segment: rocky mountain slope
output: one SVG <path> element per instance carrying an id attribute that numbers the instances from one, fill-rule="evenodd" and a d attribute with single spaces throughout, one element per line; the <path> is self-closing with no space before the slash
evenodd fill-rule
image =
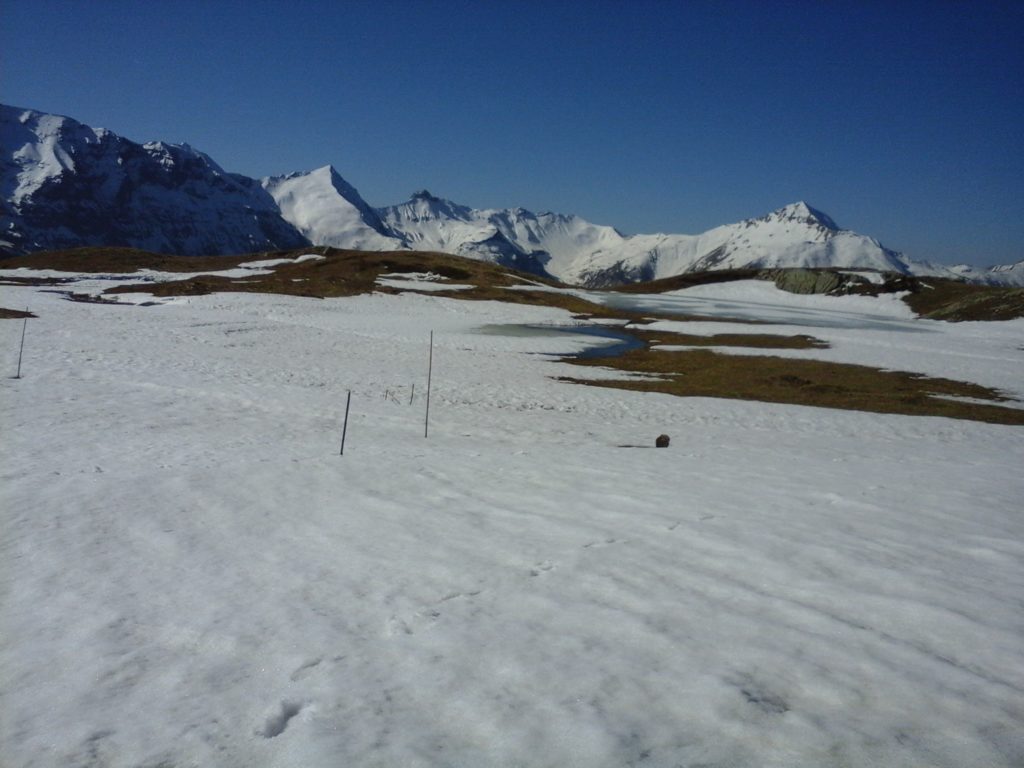
<path id="1" fill-rule="evenodd" d="M 23 252 L 89 245 L 118 245 L 186 255 L 251 252 L 271 248 L 296 247 L 308 241 L 281 215 L 276 201 L 257 181 L 226 172 L 208 156 L 188 146 L 154 142 L 140 145 L 103 129 L 90 128 L 73 119 L 0 105 L 0 239 L 10 252 Z"/>
<path id="2" fill-rule="evenodd" d="M 442 251 L 556 278 L 568 283 L 600 288 L 709 270 L 825 267 L 919 275 L 937 275 L 999 285 L 1024 285 L 1024 263 L 989 269 L 939 266 L 912 260 L 873 239 L 839 227 L 829 216 L 800 201 L 760 217 L 718 227 L 701 234 L 624 234 L 610 226 L 594 224 L 574 215 L 518 209 L 476 209 L 420 191 L 404 203 L 375 209 L 332 167 L 257 180 L 226 172 L 208 156 L 184 144 L 135 143 L 103 129 L 93 129 L 69 118 L 0 105 L 0 252 L 17 253 L 81 246 L 115 245 L 183 255 L 232 254 L 315 245 L 378 251 L 410 249 Z"/>

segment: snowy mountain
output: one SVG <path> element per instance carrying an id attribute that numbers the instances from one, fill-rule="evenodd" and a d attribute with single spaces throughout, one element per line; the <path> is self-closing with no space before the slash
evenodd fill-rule
<path id="1" fill-rule="evenodd" d="M 186 255 L 251 252 L 266 249 L 300 247 L 309 241 L 281 216 L 276 200 L 257 181 L 226 172 L 208 156 L 188 146 L 155 142 L 139 145 L 106 130 L 90 128 L 70 118 L 0 105 L 0 244 L 11 251 L 19 252 L 91 245 L 120 245 Z"/>
<path id="2" fill-rule="evenodd" d="M 800 201 L 761 217 L 717 227 L 700 234 L 624 234 L 610 226 L 594 224 L 577 216 L 546 212 L 537 214 L 522 208 L 476 209 L 420 191 L 405 203 L 375 209 L 332 167 L 257 180 L 225 171 L 208 156 L 188 146 L 155 142 L 140 145 L 103 129 L 90 128 L 70 118 L 0 105 L 0 252 L 16 253 L 89 245 L 121 245 L 184 255 L 241 253 L 315 245 L 368 250 L 420 249 L 451 253 L 591 287 L 637 282 L 714 269 L 829 267 L 951 277 L 992 284 L 1024 285 L 1024 268 L 1020 264 L 994 268 L 948 267 L 912 260 L 873 239 L 839 227 L 829 216 Z"/>
<path id="3" fill-rule="evenodd" d="M 420 190 L 408 201 L 399 205 L 378 209 L 382 219 L 394 231 L 401 233 L 410 247 L 415 249 L 440 251 L 479 259 L 530 272 L 555 274 L 548 263 L 550 257 L 546 249 L 538 246 L 542 241 L 537 231 L 544 232 L 535 215 L 522 209 L 500 210 L 477 210 L 431 195 L 427 190 Z"/>
<path id="4" fill-rule="evenodd" d="M 549 213 L 536 214 L 522 209 L 476 210 L 421 193 L 402 205 L 379 209 L 383 219 L 412 245 L 468 255 L 481 243 L 500 238 L 502 242 L 541 261 L 550 273 L 564 282 L 595 287 L 650 280 L 712 269 L 837 267 L 897 272 L 907 274 L 933 274 L 935 267 L 915 263 L 871 238 L 838 228 L 831 218 L 800 201 L 764 216 L 713 229 L 699 235 L 657 234 L 628 236 L 611 227 L 596 225 L 578 217 Z"/>
<path id="5" fill-rule="evenodd" d="M 406 248 L 405 242 L 387 228 L 376 211 L 365 202 L 354 187 L 344 180 L 332 166 L 326 166 L 312 171 L 262 179 L 260 183 L 276 203 L 282 217 L 290 223 L 312 243 L 347 249 L 376 250 L 394 250 Z"/>

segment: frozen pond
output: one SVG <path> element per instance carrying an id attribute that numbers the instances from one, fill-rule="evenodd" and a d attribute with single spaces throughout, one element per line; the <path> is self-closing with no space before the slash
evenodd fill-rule
<path id="1" fill-rule="evenodd" d="M 886 314 L 877 313 L 879 299 L 854 296 L 837 297 L 817 295 L 807 296 L 781 293 L 773 284 L 762 281 L 741 281 L 740 283 L 711 286 L 713 292 L 702 287 L 664 294 L 637 294 L 595 293 L 585 295 L 589 300 L 617 309 L 633 312 L 729 319 L 814 328 L 843 328 L 865 330 L 890 330 L 904 332 L 931 332 L 931 328 L 917 323 L 909 311 Z M 864 301 L 874 302 L 870 310 L 861 309 Z M 890 309 L 893 302 L 888 302 L 885 307 Z M 775 298 L 778 293 L 784 298 Z"/>
<path id="2" fill-rule="evenodd" d="M 549 337 L 584 336 L 602 340 L 606 342 L 587 347 L 581 351 L 564 355 L 560 353 L 550 353 L 560 356 L 570 356 L 579 359 L 592 359 L 616 357 L 634 349 L 644 348 L 645 344 L 642 340 L 620 327 L 612 327 L 601 325 L 584 325 L 568 326 L 533 324 L 489 324 L 478 329 L 482 334 L 517 337 Z"/>

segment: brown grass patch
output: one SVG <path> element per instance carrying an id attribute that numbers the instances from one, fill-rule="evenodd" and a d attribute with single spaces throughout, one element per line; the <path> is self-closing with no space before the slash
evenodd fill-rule
<path id="1" fill-rule="evenodd" d="M 14 310 L 0 307 L 0 319 L 10 319 L 33 318 L 37 317 L 36 315 L 30 312 L 22 310 Z"/>
<path id="2" fill-rule="evenodd" d="M 1004 402 L 1010 399 L 996 390 L 974 384 L 904 372 L 880 370 L 865 366 L 777 357 L 720 354 L 710 350 L 661 351 L 649 349 L 632 351 L 613 359 L 581 360 L 566 358 L 564 362 L 593 367 L 605 367 L 626 372 L 656 375 L 646 379 L 595 381 L 567 377 L 567 381 L 581 384 L 692 397 L 712 397 L 908 415 L 937 416 L 1002 424 L 1024 425 L 1024 410 L 946 399 L 942 396 Z"/>
<path id="3" fill-rule="evenodd" d="M 762 276 L 758 269 L 733 269 L 731 270 L 714 270 L 702 272 L 688 273 L 646 282 L 616 286 L 607 290 L 622 293 L 652 294 L 684 289 L 707 284 L 724 283 L 740 280 L 757 279 Z"/>
<path id="4" fill-rule="evenodd" d="M 132 248 L 112 247 L 85 247 L 73 249 L 39 252 L 26 255 L 5 258 L 0 261 L 0 268 L 7 269 L 25 268 L 30 269 L 49 269 L 61 271 L 84 273 L 98 273 L 109 272 L 128 273 L 143 269 L 171 272 L 186 272 L 217 271 L 233 268 L 246 261 L 275 257 L 264 253 L 241 256 L 186 257 L 162 254 Z"/>
<path id="5" fill-rule="evenodd" d="M 903 299 L 918 316 L 937 320 L 956 321 L 992 321 L 1007 320 L 1024 317 L 1024 288 L 977 285 L 942 279 L 922 278 L 917 281 L 914 291 Z"/>
<path id="6" fill-rule="evenodd" d="M 695 335 L 672 332 L 659 332 L 628 328 L 628 332 L 642 339 L 651 345 L 672 345 L 696 347 L 726 346 L 773 349 L 814 349 L 829 348 L 828 343 L 809 335 L 801 334 L 786 336 L 767 334 L 750 334 L 736 333 L 716 334 L 708 336 Z M 666 350 L 657 354 L 671 353 L 672 350 Z"/>
<path id="7" fill-rule="evenodd" d="M 397 273 L 432 273 L 455 283 L 468 283 L 482 290 L 492 290 L 498 287 L 521 284 L 526 280 L 541 280 L 534 276 L 505 269 L 496 265 L 447 254 L 422 252 L 367 252 L 318 247 L 284 252 L 255 254 L 239 259 L 224 269 L 249 261 L 277 258 L 293 258 L 310 253 L 322 255 L 323 259 L 278 265 L 268 274 L 253 274 L 235 278 L 210 275 L 199 275 L 193 278 L 156 284 L 126 285 L 109 289 L 106 293 L 148 292 L 158 296 L 193 295 L 221 292 L 244 292 L 267 293 L 323 298 L 352 296 L 370 292 L 399 293 L 402 289 L 376 285 L 377 277 Z"/>

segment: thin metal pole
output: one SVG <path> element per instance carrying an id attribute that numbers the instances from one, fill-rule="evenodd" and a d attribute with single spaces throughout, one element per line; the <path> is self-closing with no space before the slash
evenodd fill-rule
<path id="1" fill-rule="evenodd" d="M 349 413 L 349 409 L 351 400 L 351 390 L 349 390 L 347 398 L 343 429 L 343 433 L 341 442 L 340 453 L 339 455 L 343 456 L 347 429 L 347 425 Z"/>
<path id="2" fill-rule="evenodd" d="M 23 330 L 19 352 L 18 366 L 16 378 L 21 379 L 21 373 L 23 350 L 24 346 L 25 334 L 27 327 L 27 322 L 28 316 L 24 317 Z M 26 308 L 26 313 L 28 312 L 28 308 Z"/>
<path id="3" fill-rule="evenodd" d="M 428 436 L 429 422 L 430 396 L 431 392 L 432 365 L 433 330 L 430 333 L 430 347 L 428 367 L 428 377 L 426 399 L 425 425 L 424 434 L 425 439 Z"/>
<path id="4" fill-rule="evenodd" d="M 410 398 L 409 405 L 412 405 L 413 403 L 415 392 L 415 384 L 413 381 L 411 388 L 411 393 Z"/>

